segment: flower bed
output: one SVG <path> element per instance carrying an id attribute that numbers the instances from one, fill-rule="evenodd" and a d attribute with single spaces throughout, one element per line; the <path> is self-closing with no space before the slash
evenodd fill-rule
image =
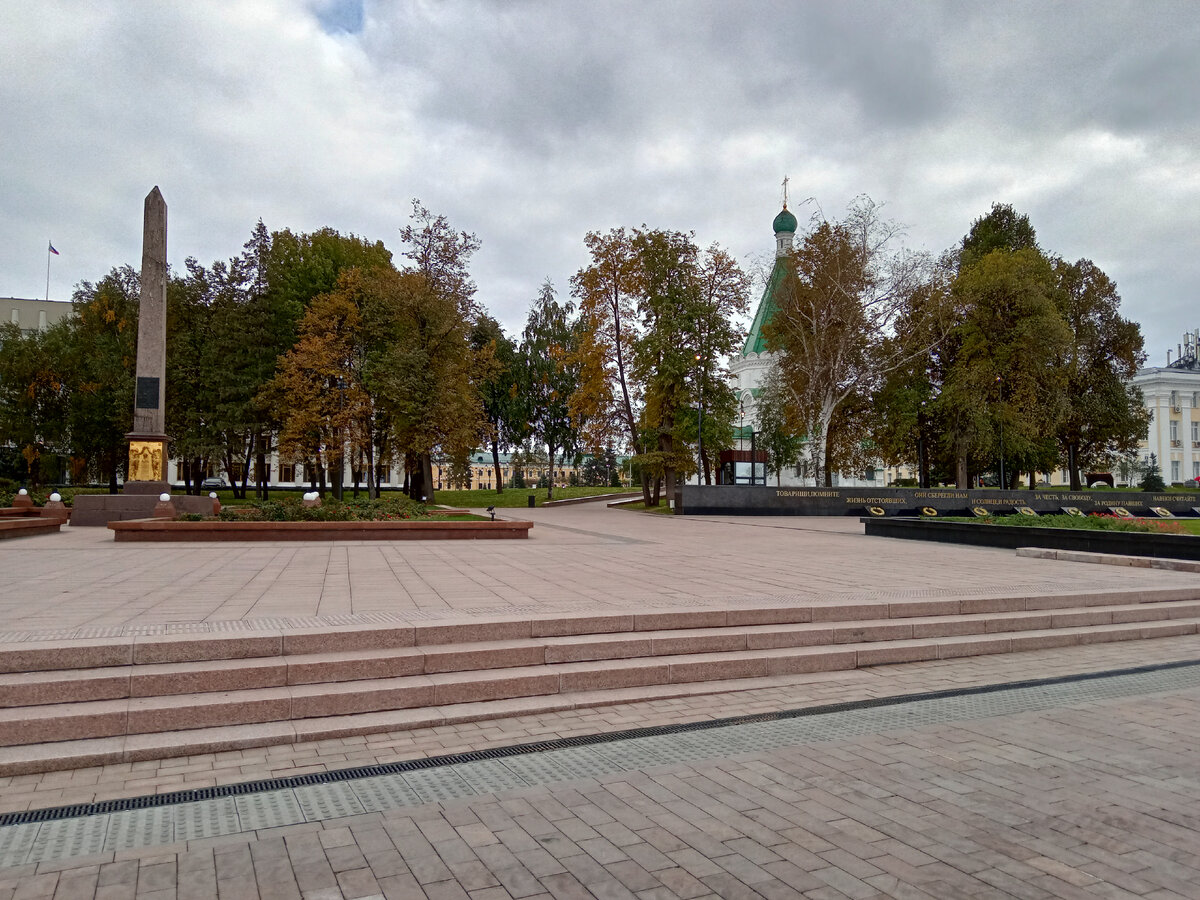
<path id="1" fill-rule="evenodd" d="M 491 521 L 467 514 L 462 510 L 433 510 L 403 497 L 394 497 L 313 503 L 290 496 L 279 500 L 256 502 L 246 506 L 223 508 L 217 516 L 181 515 L 174 519 L 142 519 L 108 523 L 116 541 L 266 541 L 516 539 L 527 538 L 532 522 Z"/>
<path id="2" fill-rule="evenodd" d="M 144 519 L 109 522 L 107 527 L 114 532 L 114 540 L 120 542 L 175 542 L 387 540 L 527 539 L 533 523 L 508 521 L 447 521 L 441 517 L 432 516 L 420 520 L 278 521 L 229 520 L 212 519 L 189 521 L 162 519 Z"/>

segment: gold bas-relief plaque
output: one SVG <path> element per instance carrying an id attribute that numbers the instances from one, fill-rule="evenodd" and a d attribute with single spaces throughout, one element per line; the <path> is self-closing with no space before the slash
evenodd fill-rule
<path id="1" fill-rule="evenodd" d="M 128 481 L 164 481 L 166 477 L 165 443 L 158 441 L 145 441 L 135 440 L 130 442 L 128 473 Z"/>

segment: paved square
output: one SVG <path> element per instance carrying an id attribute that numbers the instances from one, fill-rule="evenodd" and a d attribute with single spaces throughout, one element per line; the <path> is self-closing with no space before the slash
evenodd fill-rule
<path id="1" fill-rule="evenodd" d="M 68 824 L 45 833 L 90 855 L 0 869 L 0 900 L 19 897 L 556 897 L 1065 897 L 1196 897 L 1199 838 L 1197 689 L 1187 688 L 960 721 L 886 730 L 826 742 L 736 753 L 717 759 L 659 763 L 523 788 L 480 763 L 463 774 L 474 793 L 376 813 L 321 791 L 304 793 L 295 810 L 239 802 L 255 831 L 217 836 L 198 818 L 166 846 L 95 849 Z M 790 597 L 817 605 L 824 599 L 1066 594 L 1084 591 L 1194 587 L 1194 574 L 1024 558 L 1002 551 L 865 538 L 857 520 L 654 518 L 592 506 L 529 511 L 536 524 L 529 542 L 464 543 L 117 546 L 103 529 L 85 529 L 0 544 L 0 642 L 104 635 L 393 621 L 467 620 L 500 615 L 714 607 Z M 532 740 L 1200 658 L 1200 636 L 819 673 L 749 690 L 223 753 L 0 779 L 0 810 L 31 809 L 496 747 Z M 347 814 L 303 822 L 307 809 Z"/>

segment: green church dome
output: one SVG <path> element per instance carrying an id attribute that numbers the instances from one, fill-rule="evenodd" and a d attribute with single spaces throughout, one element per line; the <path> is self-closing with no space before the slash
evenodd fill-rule
<path id="1" fill-rule="evenodd" d="M 777 234 L 783 232 L 795 233 L 797 229 L 798 223 L 796 217 L 785 208 L 777 215 L 773 221 L 773 231 Z"/>

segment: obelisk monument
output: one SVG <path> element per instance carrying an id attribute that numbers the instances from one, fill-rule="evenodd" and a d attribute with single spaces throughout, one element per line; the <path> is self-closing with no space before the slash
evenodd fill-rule
<path id="1" fill-rule="evenodd" d="M 166 475 L 168 440 L 165 430 L 167 233 L 167 206 L 156 185 L 145 199 L 136 366 L 136 380 L 133 429 L 127 436 L 129 443 L 129 464 L 124 493 L 155 494 L 168 490 Z"/>

